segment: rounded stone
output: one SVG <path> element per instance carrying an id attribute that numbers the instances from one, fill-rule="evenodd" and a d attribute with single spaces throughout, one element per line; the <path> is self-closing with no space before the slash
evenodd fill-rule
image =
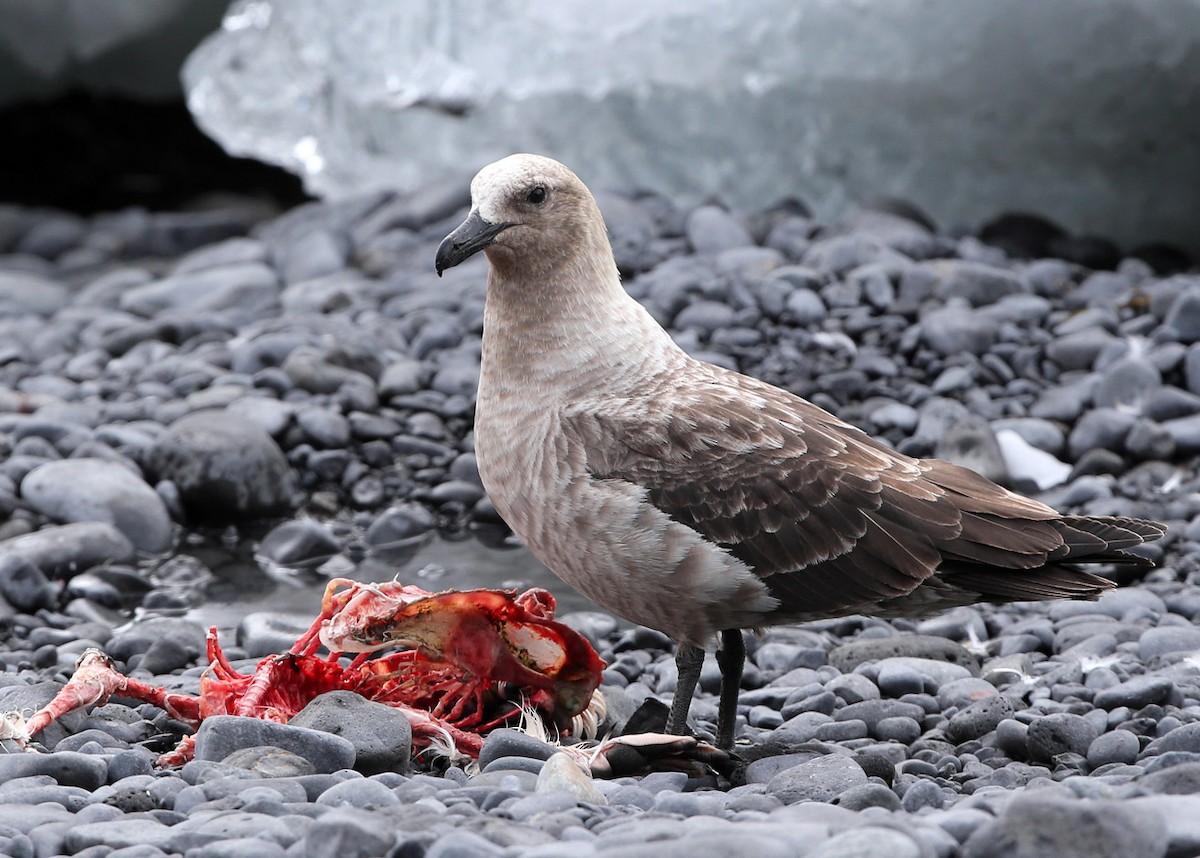
<path id="1" fill-rule="evenodd" d="M 1097 732 L 1091 722 L 1082 716 L 1061 712 L 1047 715 L 1036 719 L 1029 725 L 1026 740 L 1031 758 L 1036 761 L 1051 762 L 1058 754 L 1071 753 L 1085 756 L 1092 741 L 1096 738 Z"/>
<path id="2" fill-rule="evenodd" d="M 178 489 L 181 500 L 189 516 L 208 521 L 233 521 L 279 515 L 290 511 L 297 501 L 293 475 L 285 457 L 273 439 L 255 423 L 222 409 L 192 413 L 174 422 L 150 450 L 147 464 L 155 479 L 171 481 Z"/>
<path id="3" fill-rule="evenodd" d="M 767 783 L 766 791 L 780 799 L 785 805 L 803 801 L 830 801 L 848 789 L 868 783 L 867 776 L 859 765 L 847 756 L 832 754 L 798 764 L 778 773 Z"/>
<path id="4" fill-rule="evenodd" d="M 100 459 L 73 458 L 49 462 L 32 469 L 21 482 L 21 494 L 35 509 L 60 522 L 104 522 L 112 525 L 127 536 L 139 550 L 153 553 L 164 552 L 172 543 L 173 528 L 166 506 L 159 495 L 140 477 L 124 466 Z"/>
<path id="5" fill-rule="evenodd" d="M 355 750 L 354 769 L 369 775 L 384 772 L 406 772 L 409 766 L 412 741 L 412 730 L 408 720 L 401 711 L 378 702 L 369 701 L 357 694 L 347 691 L 332 691 L 316 697 L 289 721 L 291 726 L 306 727 L 344 737 L 352 742 Z"/>
<path id="6" fill-rule="evenodd" d="M 1093 769 L 1113 763 L 1133 764 L 1137 759 L 1139 752 L 1139 744 L 1137 736 L 1131 732 L 1119 729 L 1098 736 L 1088 747 L 1086 755 L 1088 763 Z"/>

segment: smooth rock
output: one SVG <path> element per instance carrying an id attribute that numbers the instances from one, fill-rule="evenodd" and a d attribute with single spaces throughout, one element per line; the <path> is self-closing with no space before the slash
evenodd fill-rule
<path id="1" fill-rule="evenodd" d="M 979 827 L 963 845 L 963 858 L 1061 858 L 1068 855 L 1092 858 L 1162 858 L 1166 854 L 1167 836 L 1164 820 L 1156 814 L 1138 812 L 1115 801 L 1097 802 L 1069 801 L 1031 793 L 1018 795 L 1008 803 L 996 819 Z"/>
<path id="2" fill-rule="evenodd" d="M 831 801 L 847 789 L 867 783 L 867 777 L 860 766 L 849 757 L 833 754 L 808 761 L 779 772 L 766 785 L 767 792 L 777 797 L 786 805 L 802 801 Z"/>
<path id="3" fill-rule="evenodd" d="M 21 482 L 21 494 L 35 509 L 60 522 L 104 522 L 112 525 L 128 537 L 139 550 L 158 554 L 170 547 L 173 533 L 171 520 L 164 503 L 157 493 L 138 476 L 122 465 L 98 459 L 72 458 L 44 464 L 31 470 Z"/>
<path id="4" fill-rule="evenodd" d="M 136 550 L 131 541 L 111 524 L 100 522 L 80 522 L 47 527 L 34 532 L 0 541 L 0 555 L 11 554 L 24 558 L 48 576 L 68 578 L 75 574 L 96 566 L 130 563 L 136 558 Z"/>
<path id="5" fill-rule="evenodd" d="M 348 691 L 332 691 L 316 697 L 289 721 L 289 725 L 317 730 L 346 738 L 353 744 L 355 751 L 354 768 L 366 774 L 375 774 L 381 772 L 404 772 L 408 771 L 412 742 L 412 730 L 407 718 L 399 711 L 391 707 L 365 699 L 361 696 Z"/>
<path id="6" fill-rule="evenodd" d="M 203 520 L 223 521 L 280 515 L 290 511 L 296 501 L 293 475 L 282 452 L 269 435 L 253 422 L 221 410 L 196 412 L 173 423 L 152 447 L 147 464 L 155 479 L 167 479 L 176 485 L 188 514 Z"/>
<path id="7" fill-rule="evenodd" d="M 1097 737 L 1097 731 L 1090 721 L 1078 715 L 1062 712 L 1047 715 L 1037 718 L 1029 725 L 1026 740 L 1031 758 L 1035 761 L 1052 761 L 1055 756 L 1065 753 L 1085 755 L 1091 743 Z"/>
<path id="8" fill-rule="evenodd" d="M 196 732 L 196 760 L 221 761 L 233 752 L 244 748 L 270 745 L 290 751 L 310 761 L 318 772 L 333 772 L 353 766 L 356 755 L 354 744 L 342 737 L 316 730 L 237 716 L 220 715 L 207 718 Z"/>

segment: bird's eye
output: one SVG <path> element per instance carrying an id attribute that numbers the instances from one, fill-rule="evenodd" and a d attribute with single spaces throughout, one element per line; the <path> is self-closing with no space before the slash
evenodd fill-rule
<path id="1" fill-rule="evenodd" d="M 535 205 L 541 205 L 547 198 L 548 192 L 545 186 L 540 185 L 536 185 L 527 192 L 526 198 L 529 203 Z"/>

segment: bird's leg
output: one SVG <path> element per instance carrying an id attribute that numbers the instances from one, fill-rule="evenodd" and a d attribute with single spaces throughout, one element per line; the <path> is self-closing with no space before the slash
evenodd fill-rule
<path id="1" fill-rule="evenodd" d="M 737 705 L 745 658 L 745 643 L 740 629 L 727 629 L 720 632 L 720 647 L 717 653 L 717 662 L 722 676 L 718 720 L 717 745 L 720 750 L 728 751 L 733 748 L 737 713 Z"/>
<path id="2" fill-rule="evenodd" d="M 705 654 L 702 648 L 682 642 L 678 644 L 675 658 L 678 674 L 677 684 L 668 716 L 666 733 L 676 735 L 683 735 L 687 733 L 687 718 L 694 693 L 699 680 Z"/>

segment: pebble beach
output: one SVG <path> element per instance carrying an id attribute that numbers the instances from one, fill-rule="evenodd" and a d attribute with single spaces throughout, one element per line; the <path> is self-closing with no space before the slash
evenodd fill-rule
<path id="1" fill-rule="evenodd" d="M 694 355 L 784 386 L 912 455 L 952 459 L 1066 512 L 1151 518 L 1171 525 L 1166 539 L 1138 549 L 1156 568 L 1113 571 L 1118 588 L 1095 602 L 982 605 L 909 621 L 851 617 L 748 633 L 736 759 L 716 770 L 661 770 L 593 779 L 542 740 L 505 728 L 489 736 L 477 767 L 411 755 L 405 719 L 351 695 L 320 700 L 288 726 L 221 716 L 201 727 L 195 760 L 176 770 L 155 770 L 153 760 L 183 736 L 183 726 L 155 706 L 121 699 L 67 716 L 22 748 L 15 738 L 0 738 L 0 854 L 21 858 L 285 858 L 559 856 L 802 856 L 1183 858 L 1200 851 L 1200 273 L 1187 255 L 1165 245 L 1123 250 L 1027 214 L 999 217 L 976 232 L 938 229 L 912 206 L 887 203 L 825 223 L 793 200 L 745 213 L 710 204 L 687 208 L 655 193 L 598 193 L 626 287 Z M 438 242 L 463 219 L 469 199 L 465 178 L 401 197 L 386 194 L 275 211 L 247 199 L 176 213 L 131 209 L 85 216 L 9 204 L 0 209 L 0 712 L 31 714 L 53 697 L 87 647 L 101 647 L 124 673 L 187 694 L 200 688 L 207 603 L 261 590 L 269 576 L 382 578 L 434 540 L 475 540 L 514 570 L 491 581 L 455 568 L 454 586 L 507 586 L 529 574 L 478 480 L 471 435 L 487 264 L 481 255 L 437 278 L 432 265 Z M 573 601 L 563 585 L 537 579 L 562 598 L 562 619 L 587 635 L 605 661 L 606 729 L 618 733 L 670 698 L 676 678 L 671 640 Z M 223 638 L 229 658 L 242 667 L 289 646 L 298 629 L 264 600 Z M 692 712 L 698 736 L 713 735 L 719 674 L 710 658 Z M 228 567 L 215 559 L 235 544 L 246 562 Z"/>

